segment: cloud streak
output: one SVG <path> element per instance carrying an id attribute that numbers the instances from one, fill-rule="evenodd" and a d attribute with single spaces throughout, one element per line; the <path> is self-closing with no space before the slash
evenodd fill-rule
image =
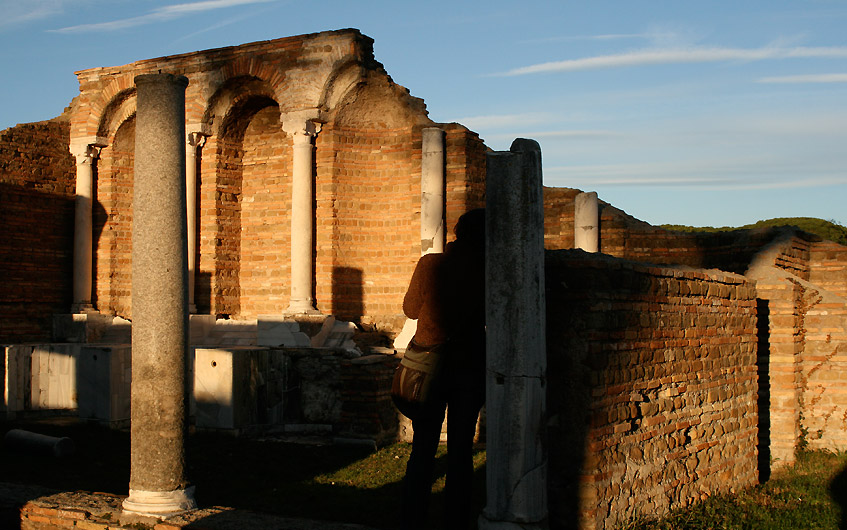
<path id="1" fill-rule="evenodd" d="M 847 58 L 847 47 L 794 47 L 790 48 L 770 47 L 748 49 L 716 47 L 702 47 L 698 48 L 672 49 L 652 49 L 567 60 L 541 63 L 513 69 L 495 76 L 518 76 L 544 73 L 567 72 L 640 66 L 672 64 L 741 61 L 756 61 L 801 58 Z"/>
<path id="2" fill-rule="evenodd" d="M 204 1 L 176 4 L 157 8 L 144 15 L 100 23 L 76 25 L 48 31 L 56 33 L 72 34 L 77 33 L 102 32 L 116 31 L 148 24 L 172 20 L 193 14 L 220 9 L 252 4 L 273 2 L 279 0 L 204 0 Z"/>
<path id="3" fill-rule="evenodd" d="M 838 73 L 830 74 L 813 74 L 803 75 L 764 77 L 758 80 L 759 83 L 779 83 L 790 84 L 821 83 L 847 83 L 847 73 L 842 74 Z"/>

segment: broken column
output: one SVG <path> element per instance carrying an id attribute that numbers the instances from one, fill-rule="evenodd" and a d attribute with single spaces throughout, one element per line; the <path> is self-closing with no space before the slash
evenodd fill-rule
<path id="1" fill-rule="evenodd" d="M 487 375 L 486 386 L 487 504 L 479 520 L 480 529 L 546 528 L 547 510 L 545 431 L 545 383 L 546 363 L 542 179 L 540 146 L 533 140 L 518 139 L 513 142 L 510 152 L 496 152 L 487 154 L 486 199 L 486 289 Z"/>
<path id="2" fill-rule="evenodd" d="M 421 199 L 421 254 L 436 253 L 444 252 L 445 236 L 444 207 L 445 183 L 445 152 L 444 145 L 445 133 L 441 128 L 423 128 L 422 133 Z"/>
<path id="3" fill-rule="evenodd" d="M 312 293 L 314 274 L 313 256 L 314 246 L 313 226 L 314 222 L 314 184 L 313 180 L 314 150 L 312 139 L 319 131 L 319 124 L 311 120 L 284 122 L 283 129 L 293 136 L 293 168 L 291 220 L 291 294 L 288 312 L 296 314 L 317 314 Z"/>
<path id="4" fill-rule="evenodd" d="M 186 77 L 167 74 L 148 74 L 135 77 L 137 92 L 136 144 L 134 179 L 132 251 L 132 315 L 131 472 L 128 498 L 123 503 L 124 514 L 164 517 L 195 508 L 193 487 L 189 487 L 185 472 L 185 443 L 187 405 L 186 364 L 188 337 L 186 194 L 185 181 L 185 92 L 188 82 Z"/>
<path id="5" fill-rule="evenodd" d="M 421 187 L 421 255 L 444 252 L 445 243 L 445 132 L 439 128 L 423 128 L 422 134 Z M 396 349 L 405 350 L 416 332 L 417 320 L 407 319 L 402 330 L 395 339 L 393 344 Z"/>
<path id="6" fill-rule="evenodd" d="M 598 196 L 596 192 L 586 192 L 578 194 L 575 198 L 574 207 L 574 247 L 589 252 L 599 252 L 600 245 L 599 226 L 599 215 Z"/>

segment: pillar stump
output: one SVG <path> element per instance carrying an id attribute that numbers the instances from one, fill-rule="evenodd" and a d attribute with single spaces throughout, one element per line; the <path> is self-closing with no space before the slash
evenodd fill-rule
<path id="1" fill-rule="evenodd" d="M 187 244 L 185 171 L 185 92 L 188 82 L 186 77 L 167 74 L 149 74 L 136 76 L 137 100 L 136 146 L 133 201 L 132 298 L 131 472 L 128 497 L 123 504 L 124 514 L 165 517 L 197 507 L 186 478 L 184 442 L 187 424 L 186 358 L 188 347 Z"/>
<path id="2" fill-rule="evenodd" d="M 579 194 L 575 197 L 574 208 L 574 247 L 589 252 L 599 252 L 600 248 L 599 219 L 599 209 L 598 196 L 596 192 L 585 192 Z"/>
<path id="3" fill-rule="evenodd" d="M 487 154 L 486 199 L 486 304 L 487 360 L 486 388 L 487 504 L 480 518 L 479 529 L 499 530 L 545 528 L 547 524 L 547 468 L 545 444 L 546 371 L 544 242 L 541 159 L 540 146 L 533 140 L 516 139 L 509 152 L 496 152 Z"/>

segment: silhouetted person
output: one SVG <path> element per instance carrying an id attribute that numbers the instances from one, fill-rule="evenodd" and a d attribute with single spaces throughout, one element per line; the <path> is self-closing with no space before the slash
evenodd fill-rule
<path id="1" fill-rule="evenodd" d="M 461 216 L 455 228 L 456 240 L 447 245 L 443 254 L 429 254 L 421 257 L 413 274 L 403 307 L 407 316 L 418 320 L 414 342 L 424 347 L 444 343 L 445 364 L 437 399 L 412 419 L 414 433 L 412 449 L 403 484 L 403 528 L 424 528 L 430 499 L 435 456 L 447 407 L 447 463 L 445 528 L 467 529 L 469 524 L 473 473 L 473 442 L 478 415 L 485 400 L 485 244 L 485 209 L 475 209 Z"/>

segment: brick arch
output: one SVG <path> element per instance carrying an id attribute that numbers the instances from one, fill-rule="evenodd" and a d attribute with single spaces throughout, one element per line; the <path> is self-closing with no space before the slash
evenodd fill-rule
<path id="1" fill-rule="evenodd" d="M 110 119 L 110 111 L 120 106 L 126 99 L 128 95 L 134 96 L 135 90 L 133 74 L 124 74 L 113 79 L 103 87 L 89 105 L 86 128 L 89 132 L 99 131 L 105 126 L 110 128 L 113 134 L 123 122 L 114 123 L 114 120 Z"/>
<path id="2" fill-rule="evenodd" d="M 225 122 L 231 114 L 247 101 L 256 98 L 271 100 L 278 104 L 273 87 L 261 78 L 253 76 L 243 75 L 230 78 L 220 85 L 210 99 L 203 115 L 202 122 L 214 136 L 220 136 Z"/>
<path id="3" fill-rule="evenodd" d="M 291 149 L 290 140 L 282 130 L 279 107 L 268 84 L 259 78 L 242 76 L 223 84 L 211 98 L 203 120 L 205 128 L 210 134 L 202 151 L 201 172 L 200 212 L 215 211 L 215 216 L 200 214 L 200 282 L 195 293 L 198 311 L 234 317 L 254 317 L 258 314 L 282 312 L 288 299 L 290 180 Z"/>
<path id="4" fill-rule="evenodd" d="M 101 114 L 96 136 L 111 139 L 124 122 L 133 117 L 136 112 L 136 89 L 130 88 L 121 91 L 114 95 Z"/>

